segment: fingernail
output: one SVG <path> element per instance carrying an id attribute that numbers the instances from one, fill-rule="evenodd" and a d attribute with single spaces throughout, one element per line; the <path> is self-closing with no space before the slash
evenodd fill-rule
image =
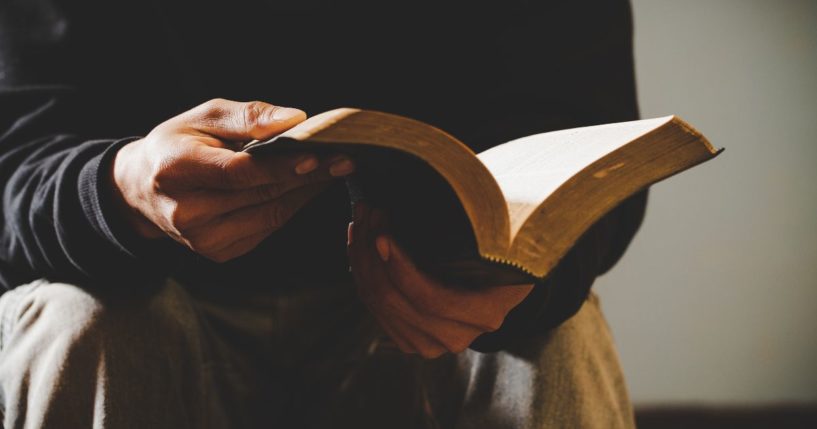
<path id="1" fill-rule="evenodd" d="M 343 158 L 335 162 L 331 165 L 329 169 L 330 175 L 337 177 L 338 176 L 344 176 L 349 174 L 353 172 L 355 167 L 353 162 L 347 158 Z"/>
<path id="2" fill-rule="evenodd" d="M 306 174 L 313 171 L 318 167 L 319 163 L 317 158 L 311 156 L 305 158 L 297 163 L 295 168 L 295 172 L 300 175 Z"/>
<path id="3" fill-rule="evenodd" d="M 354 222 L 349 222 L 348 226 L 347 227 L 347 246 L 351 245 L 353 242 L 353 234 Z"/>
<path id="4" fill-rule="evenodd" d="M 299 116 L 305 116 L 304 112 L 298 109 L 285 107 L 278 107 L 274 109 L 272 117 L 273 121 L 285 122 Z"/>
<path id="5" fill-rule="evenodd" d="M 389 261 L 390 253 L 390 248 L 387 237 L 382 236 L 378 236 L 375 243 L 377 251 L 381 259 L 385 262 Z"/>

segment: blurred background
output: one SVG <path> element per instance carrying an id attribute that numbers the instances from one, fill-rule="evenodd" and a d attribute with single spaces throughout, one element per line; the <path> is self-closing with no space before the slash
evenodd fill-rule
<path id="1" fill-rule="evenodd" d="M 746 409 L 766 409 L 776 423 L 817 425 L 814 412 L 817 401 L 817 163 L 817 1 L 708 0 L 633 0 L 637 80 L 642 117 L 678 114 L 699 128 L 716 145 L 727 149 L 718 159 L 652 188 L 644 225 L 620 265 L 596 283 L 617 343 L 633 399 L 646 425 L 650 410 L 687 410 L 705 417 L 717 410 L 746 418 Z M 671 427 L 683 427 L 681 418 Z"/>

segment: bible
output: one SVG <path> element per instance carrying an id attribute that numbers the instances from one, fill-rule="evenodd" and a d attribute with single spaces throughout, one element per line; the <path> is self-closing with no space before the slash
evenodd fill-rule
<path id="1" fill-rule="evenodd" d="M 567 252 L 595 222 L 629 196 L 657 182 L 717 156 L 723 150 L 714 148 L 702 134 L 676 116 L 592 126 L 542 133 L 516 139 L 476 154 L 453 136 L 426 123 L 393 114 L 348 108 L 341 108 L 318 114 L 272 139 L 248 142 L 242 149 L 252 154 L 298 151 L 316 153 L 345 153 L 358 165 L 349 185 L 366 200 L 387 212 L 393 238 L 408 250 L 419 267 L 452 284 L 468 287 L 527 283 L 545 278 Z"/>

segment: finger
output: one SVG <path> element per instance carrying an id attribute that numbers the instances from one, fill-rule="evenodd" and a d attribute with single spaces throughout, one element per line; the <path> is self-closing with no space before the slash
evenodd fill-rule
<path id="1" fill-rule="evenodd" d="M 273 156 L 254 155 L 244 152 L 234 152 L 228 149 L 199 145 L 184 154 L 176 162 L 175 171 L 170 174 L 184 175 L 188 182 L 192 182 L 201 188 L 234 189 L 244 189 L 269 184 L 286 182 L 292 180 L 308 180 L 312 178 L 310 174 L 319 169 L 325 170 L 320 173 L 335 177 L 342 177 L 354 171 L 354 163 L 346 156 L 336 156 L 321 163 L 313 154 L 277 154 Z"/>
<path id="2" fill-rule="evenodd" d="M 396 333 L 407 342 L 414 351 L 427 359 L 431 359 L 436 358 L 450 351 L 446 346 L 430 335 L 410 324 L 398 318 L 391 318 L 389 323 Z"/>
<path id="3" fill-rule="evenodd" d="M 430 314 L 421 314 L 393 283 L 386 272 L 384 263 L 380 260 L 373 247 L 355 244 L 356 236 L 350 249 L 352 259 L 355 263 L 353 274 L 359 287 L 359 294 L 373 313 L 381 315 L 379 319 L 387 321 L 395 332 L 399 333 L 422 354 L 427 357 L 439 347 L 452 352 L 460 352 L 470 346 L 471 342 L 486 330 L 454 320 L 449 320 Z M 357 222 L 365 223 L 369 218 L 359 216 Z"/>
<path id="4" fill-rule="evenodd" d="M 261 204 L 272 201 L 291 191 L 310 185 L 318 183 L 327 183 L 337 178 L 329 173 L 330 161 L 324 161 L 320 166 L 311 171 L 304 174 L 297 174 L 288 179 L 278 182 L 265 184 L 244 189 L 226 190 L 217 189 L 205 191 L 195 196 L 196 200 L 194 204 L 214 215 L 225 214 L 242 208 Z"/>
<path id="5" fill-rule="evenodd" d="M 329 182 L 316 182 L 292 190 L 271 201 L 254 206 L 247 207 L 222 215 L 222 222 L 239 225 L 248 232 L 261 231 L 269 228 L 276 230 L 283 226 L 291 219 L 293 215 L 318 194 L 328 187 Z"/>
<path id="6" fill-rule="evenodd" d="M 416 348 L 399 332 L 394 328 L 387 318 L 381 316 L 378 312 L 371 308 L 368 308 L 381 327 L 389 337 L 403 353 L 417 353 Z"/>
<path id="7" fill-rule="evenodd" d="M 380 307 L 384 308 L 390 316 L 390 320 L 395 328 L 400 332 L 419 350 L 429 350 L 439 346 L 447 351 L 458 353 L 468 348 L 475 338 L 484 333 L 485 329 L 469 325 L 459 321 L 442 318 L 434 315 L 420 313 L 412 303 L 405 299 L 404 295 L 398 291 L 394 285 L 389 283 L 381 283 L 380 288 L 394 288 L 394 291 L 381 291 L 377 293 L 382 301 Z M 390 293 L 392 296 L 383 296 Z"/>
<path id="8" fill-rule="evenodd" d="M 399 246 L 389 236 L 381 236 L 376 239 L 381 258 L 386 262 L 388 275 L 392 281 L 407 298 L 422 313 L 435 315 L 446 319 L 459 321 L 469 325 L 478 327 L 486 331 L 493 331 L 500 327 L 506 314 L 526 297 L 532 289 L 532 285 L 513 285 L 488 288 L 476 291 L 452 289 L 419 271 L 411 260 Z"/>
<path id="9" fill-rule="evenodd" d="M 361 276 L 358 280 L 358 285 L 366 285 L 378 279 L 369 278 L 375 276 L 384 281 L 388 281 L 382 269 L 378 272 L 373 268 L 382 263 L 375 258 L 374 237 L 377 235 L 373 233 L 371 210 L 365 202 L 360 201 L 355 203 L 354 209 L 353 220 L 351 227 L 347 232 L 347 240 L 349 243 L 347 249 L 347 253 L 349 257 L 352 271 L 356 278 Z"/>
<path id="10" fill-rule="evenodd" d="M 246 207 L 218 217 L 206 224 L 192 229 L 185 233 L 183 242 L 194 251 L 204 255 L 217 253 L 227 248 L 240 239 L 260 233 L 270 233 L 282 227 L 295 213 L 315 196 L 326 188 L 327 183 L 314 183 L 289 192 L 273 201 L 255 206 Z"/>
<path id="11" fill-rule="evenodd" d="M 283 132 L 306 119 L 306 114 L 298 109 L 274 105 L 259 101 L 242 102 L 220 99 L 214 99 L 200 105 L 189 111 L 177 117 L 184 125 L 196 131 L 222 139 L 237 141 L 246 141 L 254 139 L 266 139 Z"/>
<path id="12" fill-rule="evenodd" d="M 173 197 L 175 202 L 172 206 L 172 210 L 167 214 L 169 224 L 181 233 L 195 229 L 220 220 L 220 216 L 242 209 L 274 201 L 289 192 L 311 184 L 329 182 L 332 178 L 313 172 L 305 177 L 292 180 L 285 183 L 276 183 L 258 186 L 252 188 L 235 190 L 205 189 L 185 193 Z"/>
<path id="13" fill-rule="evenodd" d="M 378 257 L 373 242 L 375 224 L 384 224 L 383 213 L 359 202 L 355 207 L 355 218 L 351 232 L 351 243 L 348 248 L 350 259 L 354 264 L 352 271 L 360 296 L 373 313 L 397 335 L 401 336 L 403 340 L 408 342 L 421 354 L 426 357 L 436 357 L 446 351 L 458 352 L 464 350 L 482 331 L 473 327 L 466 326 L 456 321 L 449 321 L 429 315 L 420 315 L 394 286 L 385 271 L 383 262 Z"/>
<path id="14" fill-rule="evenodd" d="M 348 240 L 350 245 L 356 240 L 360 245 L 360 240 L 365 240 L 366 237 L 362 236 L 366 233 L 366 229 L 368 226 L 368 214 L 369 208 L 366 202 L 361 200 L 353 203 L 352 223 L 354 227 L 348 231 L 353 235 Z"/>
<path id="15" fill-rule="evenodd" d="M 367 288 L 371 281 L 377 281 L 376 275 L 372 276 L 367 276 L 366 271 L 359 269 L 354 275 L 358 294 L 373 316 L 378 322 L 381 327 L 402 352 L 407 353 L 417 353 L 417 349 L 404 336 L 404 335 L 393 326 L 388 315 L 381 314 L 381 309 L 371 304 L 374 304 L 368 297 L 370 286 Z M 353 240 L 354 222 L 350 222 L 347 231 L 347 251 L 352 252 L 351 247 Z M 359 252 L 359 247 L 356 247 L 356 251 Z M 380 279 L 384 278 L 381 272 Z M 357 222 L 363 222 L 361 219 Z"/>
<path id="16" fill-rule="evenodd" d="M 435 357 L 444 352 L 459 353 L 467 349 L 470 345 L 483 331 L 473 328 L 464 328 L 456 323 L 440 319 L 424 317 L 419 318 L 410 311 L 396 311 L 390 319 L 393 328 L 418 350 L 425 357 Z"/>
<path id="17" fill-rule="evenodd" d="M 386 230 L 386 218 L 382 210 L 374 209 L 366 201 L 359 201 L 354 203 L 353 220 L 354 226 L 351 237 L 352 241 L 356 241 L 360 246 L 374 251 L 374 241 L 378 234 Z"/>
<path id="18" fill-rule="evenodd" d="M 209 259 L 219 263 L 222 263 L 238 257 L 248 253 L 255 248 L 274 231 L 271 230 L 269 231 L 263 231 L 240 239 L 236 241 L 224 248 L 215 252 L 202 255 Z"/>
<path id="19" fill-rule="evenodd" d="M 447 351 L 445 347 L 434 339 L 423 332 L 413 328 L 407 323 L 400 319 L 391 308 L 382 306 L 374 300 L 364 298 L 364 301 L 372 314 L 389 336 L 404 353 L 417 353 L 424 357 L 429 358 L 437 357 Z M 371 285 L 377 284 L 381 285 L 383 284 L 377 281 L 376 276 L 369 276 L 368 280 L 369 288 L 358 286 L 358 293 L 363 297 L 373 292 Z M 357 280 L 358 285 L 362 284 L 361 280 Z"/>
<path id="20" fill-rule="evenodd" d="M 357 265 L 375 266 L 377 262 L 367 261 L 367 255 L 377 254 L 384 262 L 389 284 L 394 284 L 412 308 L 412 312 L 404 312 L 403 317 L 415 324 L 425 326 L 425 331 L 434 337 L 449 340 L 445 342 L 453 349 L 461 349 L 470 344 L 464 344 L 469 337 L 472 339 L 482 333 L 498 329 L 504 320 L 505 315 L 526 296 L 531 287 L 527 285 L 496 288 L 486 292 L 480 291 L 476 292 L 456 290 L 447 287 L 420 272 L 402 250 L 387 236 L 377 236 L 376 231 L 383 231 L 375 224 L 384 225 L 386 221 L 383 213 L 363 203 L 355 211 L 356 218 L 353 239 L 357 246 Z M 394 255 L 388 255 L 393 250 Z"/>

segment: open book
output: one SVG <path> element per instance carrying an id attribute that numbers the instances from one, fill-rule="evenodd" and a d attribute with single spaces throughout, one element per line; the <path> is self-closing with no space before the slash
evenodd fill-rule
<path id="1" fill-rule="evenodd" d="M 358 166 L 355 178 L 366 197 L 388 210 L 395 226 L 395 240 L 417 250 L 412 256 L 440 275 L 465 283 L 498 284 L 544 278 L 588 228 L 627 197 L 654 183 L 712 158 L 719 153 L 700 133 L 679 118 L 674 116 L 564 130 L 533 135 L 505 143 L 478 154 L 444 131 L 419 121 L 387 113 L 346 108 L 340 108 L 314 116 L 275 138 L 247 143 L 243 149 L 252 153 L 290 150 L 350 154 Z"/>

